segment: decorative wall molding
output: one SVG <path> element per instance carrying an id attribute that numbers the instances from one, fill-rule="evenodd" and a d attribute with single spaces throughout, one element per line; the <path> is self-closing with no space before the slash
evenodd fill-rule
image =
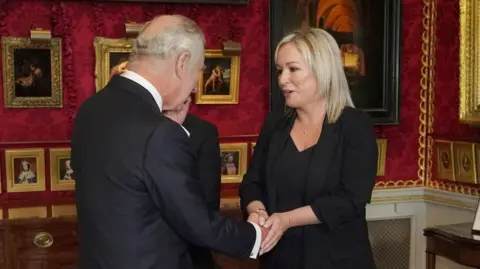
<path id="1" fill-rule="evenodd" d="M 382 189 L 374 190 L 372 197 L 371 205 L 386 203 L 417 202 L 423 202 L 432 203 L 466 209 L 473 211 L 476 210 L 479 200 L 478 196 L 464 194 L 422 187 L 414 187 L 410 188 Z M 221 198 L 221 208 L 240 208 L 240 202 L 238 197 L 233 197 L 231 198 Z"/>

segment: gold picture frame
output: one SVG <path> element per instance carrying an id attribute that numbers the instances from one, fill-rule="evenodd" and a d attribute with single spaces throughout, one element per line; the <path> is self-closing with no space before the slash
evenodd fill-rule
<path id="1" fill-rule="evenodd" d="M 116 39 L 101 37 L 94 37 L 94 45 L 96 62 L 95 67 L 95 78 L 96 90 L 97 92 L 106 86 L 110 79 L 112 75 L 112 70 L 127 63 L 129 54 L 131 53 L 134 39 L 126 38 L 120 38 Z"/>
<path id="2" fill-rule="evenodd" d="M 436 140 L 434 144 L 435 151 L 436 155 L 436 162 L 437 178 L 445 180 L 455 181 L 455 172 L 454 157 L 453 143 L 449 141 Z"/>
<path id="3" fill-rule="evenodd" d="M 32 43 L 30 38 L 22 37 L 2 37 L 3 75 L 4 99 L 4 107 L 9 108 L 59 108 L 63 106 L 62 89 L 62 69 L 61 38 L 52 38 L 50 43 Z"/>
<path id="4" fill-rule="evenodd" d="M 196 104 L 238 104 L 239 100 L 240 61 L 240 56 L 229 56 L 223 55 L 222 50 L 218 49 L 205 50 L 205 65 L 203 70 L 199 74 L 198 89 L 196 95 Z M 216 84 L 219 80 L 221 84 Z M 220 79 L 219 76 L 223 76 Z"/>
<path id="5" fill-rule="evenodd" d="M 480 125 L 480 28 L 477 26 L 480 25 L 480 3 L 476 0 L 460 0 L 460 86 L 460 99 L 459 118 L 461 122 L 473 125 Z"/>
<path id="6" fill-rule="evenodd" d="M 463 142 L 453 142 L 454 156 L 454 163 L 455 181 L 459 182 L 466 183 L 476 184 L 477 181 L 476 176 L 476 163 L 475 148 L 473 143 Z"/>
<path id="7" fill-rule="evenodd" d="M 380 138 L 382 139 L 377 139 L 378 156 L 377 163 L 377 176 L 383 176 L 385 175 L 386 157 L 387 143 L 387 139 Z"/>
<path id="8" fill-rule="evenodd" d="M 240 183 L 247 169 L 247 159 L 248 143 L 221 143 L 220 146 L 221 170 L 221 183 Z"/>
<path id="9" fill-rule="evenodd" d="M 45 168 L 44 149 L 40 148 L 34 148 L 30 149 L 14 149 L 5 151 L 6 181 L 7 192 L 25 192 L 44 191 L 46 190 L 45 177 Z"/>
<path id="10" fill-rule="evenodd" d="M 49 150 L 50 160 L 50 175 L 51 191 L 56 191 L 75 190 L 75 180 L 73 170 L 70 165 L 71 152 L 71 148 L 52 148 Z"/>

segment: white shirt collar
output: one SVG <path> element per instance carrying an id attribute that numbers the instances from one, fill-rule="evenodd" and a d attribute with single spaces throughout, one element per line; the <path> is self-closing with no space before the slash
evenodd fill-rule
<path id="1" fill-rule="evenodd" d="M 129 79 L 137 83 L 150 92 L 159 108 L 160 112 L 162 112 L 163 101 L 161 96 L 159 92 L 157 90 L 150 82 L 140 75 L 132 71 L 128 70 L 127 70 L 121 74 L 121 76 Z M 181 126 L 187 134 L 189 136 L 191 135 L 190 134 L 188 130 L 182 125 Z"/>
<path id="2" fill-rule="evenodd" d="M 128 69 L 120 75 L 131 80 L 139 84 L 150 92 L 158 106 L 160 110 L 162 113 L 162 109 L 163 101 L 161 96 L 154 86 L 147 80 L 145 78 L 134 72 L 129 70 Z"/>

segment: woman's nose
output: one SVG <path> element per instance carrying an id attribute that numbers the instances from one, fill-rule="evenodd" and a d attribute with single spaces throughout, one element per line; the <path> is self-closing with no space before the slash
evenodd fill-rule
<path id="1" fill-rule="evenodd" d="M 283 71 L 285 72 L 281 72 L 278 77 L 278 81 L 280 86 L 284 86 L 288 81 L 288 76 L 287 72 Z"/>

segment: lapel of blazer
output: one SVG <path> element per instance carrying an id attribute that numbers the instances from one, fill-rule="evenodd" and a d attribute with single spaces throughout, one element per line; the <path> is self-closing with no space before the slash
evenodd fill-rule
<path id="1" fill-rule="evenodd" d="M 275 127 L 272 133 L 269 145 L 270 150 L 269 151 L 267 159 L 266 174 L 268 198 L 268 206 L 270 212 L 275 212 L 276 202 L 276 180 L 272 174 L 273 167 L 275 167 L 275 163 L 279 154 L 284 147 L 289 137 L 291 128 L 297 115 L 293 114 L 282 119 Z"/>
<path id="2" fill-rule="evenodd" d="M 336 124 L 331 124 L 325 119 L 322 129 L 322 131 L 318 141 L 314 148 L 308 170 L 305 188 L 305 198 L 307 204 L 311 202 L 315 195 L 319 192 L 327 178 L 330 164 L 333 158 L 333 155 L 338 144 L 339 136 Z"/>

